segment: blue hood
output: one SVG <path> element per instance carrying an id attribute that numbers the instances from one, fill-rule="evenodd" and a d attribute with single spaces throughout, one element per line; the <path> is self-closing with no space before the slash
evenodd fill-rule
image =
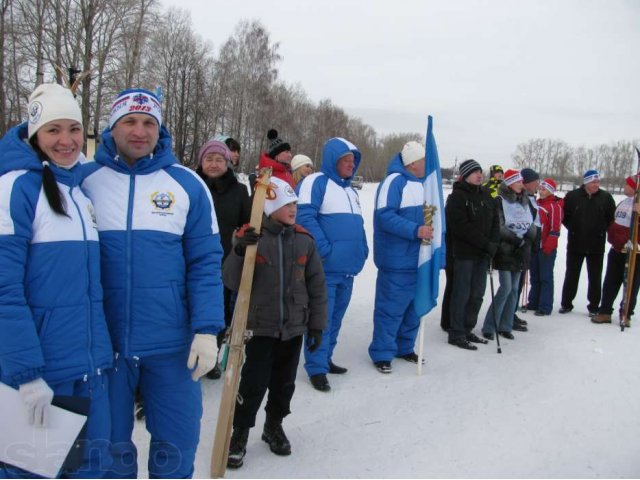
<path id="1" fill-rule="evenodd" d="M 43 169 L 42 163 L 36 152 L 28 142 L 27 138 L 28 134 L 27 121 L 10 129 L 0 141 L 0 176 L 12 171 L 19 170 L 24 170 L 35 171 L 41 173 Z M 56 180 L 70 186 L 79 185 L 81 168 L 80 164 L 76 164 L 73 168 L 69 170 L 58 167 L 51 162 L 50 166 L 55 176 Z"/>
<path id="2" fill-rule="evenodd" d="M 349 152 L 354 154 L 355 164 L 353 174 L 355 176 L 361 160 L 361 154 L 357 147 L 343 138 L 335 137 L 327 141 L 323 149 L 321 171 L 332 180 L 342 187 L 349 186 L 353 177 L 354 176 L 344 179 L 338 175 L 337 168 L 337 163 L 340 157 Z"/>
<path id="3" fill-rule="evenodd" d="M 394 173 L 397 173 L 404 176 L 411 180 L 417 180 L 423 182 L 426 177 L 426 172 L 423 177 L 419 178 L 415 176 L 410 172 L 406 168 L 403 163 L 400 153 L 397 153 L 392 159 L 389 164 L 387 170 L 387 176 Z"/>
<path id="4" fill-rule="evenodd" d="M 120 159 L 118 155 L 114 139 L 109 128 L 104 130 L 101 137 L 101 142 L 96 152 L 95 157 L 96 163 L 106 166 L 112 169 L 123 173 L 148 174 L 176 163 L 179 163 L 172 151 L 172 142 L 171 137 L 166 127 L 161 126 L 158 142 L 153 153 L 143 158 L 138 160 L 130 167 L 125 161 Z"/>
<path id="5" fill-rule="evenodd" d="M 0 141 L 0 175 L 16 170 L 27 170 L 42 171 L 42 164 L 36 153 L 27 140 L 27 122 L 11 128 Z"/>

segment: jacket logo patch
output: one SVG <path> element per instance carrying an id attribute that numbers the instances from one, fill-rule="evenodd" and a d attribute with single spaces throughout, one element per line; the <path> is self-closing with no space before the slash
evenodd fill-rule
<path id="1" fill-rule="evenodd" d="M 95 211 L 92 204 L 88 202 L 87 206 L 87 210 L 92 223 L 93 228 L 98 229 L 96 215 L 95 216 Z"/>
<path id="2" fill-rule="evenodd" d="M 151 194 L 150 198 L 151 202 L 154 207 L 153 214 L 166 215 L 173 215 L 172 209 L 175 205 L 175 196 L 170 192 L 158 192 L 156 191 Z"/>

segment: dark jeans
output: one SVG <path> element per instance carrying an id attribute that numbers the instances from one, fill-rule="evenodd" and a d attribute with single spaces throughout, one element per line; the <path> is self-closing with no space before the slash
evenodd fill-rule
<path id="1" fill-rule="evenodd" d="M 236 302 L 237 300 L 238 292 L 224 287 L 224 312 L 225 328 L 220 331 L 217 335 L 217 344 L 219 349 L 224 341 L 228 327 L 230 326 L 232 320 Z"/>
<path id="2" fill-rule="evenodd" d="M 451 299 L 451 295 L 453 287 L 453 268 L 454 262 L 453 258 L 447 257 L 447 263 L 445 268 L 446 282 L 442 303 L 441 312 L 441 319 L 440 323 L 443 330 L 448 331 L 450 327 L 450 321 L 451 315 L 450 311 Z"/>
<path id="3" fill-rule="evenodd" d="M 454 259 L 453 285 L 451 296 L 451 318 L 449 334 L 449 339 L 454 340 L 462 338 L 466 338 L 466 334 L 470 333 L 477 324 L 478 315 L 483 299 L 486 288 L 488 265 L 488 259 L 482 259 L 472 260 Z"/>
<path id="4" fill-rule="evenodd" d="M 533 309 L 548 314 L 552 313 L 554 293 L 554 278 L 553 273 L 557 252 L 555 249 L 552 253 L 548 255 L 541 250 L 532 255 L 530 267 L 530 289 L 528 297 L 528 306 Z"/>
<path id="5" fill-rule="evenodd" d="M 613 311 L 613 304 L 623 283 L 624 277 L 626 258 L 626 254 L 617 252 L 612 248 L 608 255 L 608 259 L 606 272 L 603 287 L 602 301 L 599 309 L 599 313 L 612 315 Z M 640 286 L 640 273 L 636 267 L 633 281 L 628 316 L 633 315 L 636 303 L 637 296 Z M 622 313 L 624 306 L 624 289 L 623 292 L 623 297 L 620 304 L 620 310 Z M 636 263 L 639 259 L 637 255 Z"/>
<path id="6" fill-rule="evenodd" d="M 601 297 L 601 291 L 602 271 L 604 254 L 586 254 L 567 251 L 565 279 L 564 280 L 562 295 L 561 305 L 566 308 L 573 308 L 573 301 L 577 293 L 579 279 L 583 261 L 586 259 L 588 278 L 588 288 L 587 297 L 589 302 L 588 307 L 589 312 L 597 312 Z"/>
<path id="7" fill-rule="evenodd" d="M 234 420 L 234 427 L 252 428 L 255 424 L 256 416 L 268 388 L 268 398 L 265 410 L 270 417 L 283 418 L 290 413 L 290 405 L 295 389 L 295 381 L 302 343 L 303 335 L 285 341 L 271 337 L 254 337 L 246 344 L 246 360 L 242 370 L 238 397 L 242 402 L 236 402 Z"/>

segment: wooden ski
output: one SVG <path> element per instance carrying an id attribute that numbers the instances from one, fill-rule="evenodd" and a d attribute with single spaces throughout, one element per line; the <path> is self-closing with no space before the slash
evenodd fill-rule
<path id="1" fill-rule="evenodd" d="M 631 233 L 629 243 L 627 247 L 627 253 L 624 277 L 624 285 L 623 308 L 620 317 L 620 325 L 621 331 L 624 331 L 625 327 L 629 325 L 629 308 L 632 296 L 636 265 L 636 259 L 638 252 L 638 216 L 635 211 L 632 211 L 631 228 Z M 637 205 L 640 201 L 640 185 L 638 185 L 640 178 L 640 151 L 636 147 L 636 151 L 638 158 L 638 165 L 637 172 L 635 177 L 636 181 L 636 190 L 634 196 L 633 206 Z"/>
<path id="2" fill-rule="evenodd" d="M 223 376 L 223 389 L 220 404 L 211 459 L 211 478 L 223 477 L 226 470 L 234 414 L 240 379 L 240 375 L 244 359 L 245 335 L 254 271 L 257 249 L 257 245 L 250 245 L 246 247 L 242 275 L 232 321 L 228 349 L 228 357 L 226 367 Z M 261 169 L 255 188 L 250 220 L 250 224 L 259 233 L 261 226 L 263 211 L 271 174 L 271 168 Z"/>

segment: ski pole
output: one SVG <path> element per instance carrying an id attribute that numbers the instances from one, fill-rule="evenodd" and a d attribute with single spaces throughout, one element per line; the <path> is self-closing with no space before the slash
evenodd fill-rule
<path id="1" fill-rule="evenodd" d="M 497 345 L 497 353 L 500 354 L 502 353 L 500 345 L 497 321 L 495 311 L 495 300 L 494 302 L 495 296 L 494 290 L 493 275 L 493 268 L 490 262 L 489 270 L 491 295 L 492 301 L 491 308 L 492 310 L 496 341 Z"/>

